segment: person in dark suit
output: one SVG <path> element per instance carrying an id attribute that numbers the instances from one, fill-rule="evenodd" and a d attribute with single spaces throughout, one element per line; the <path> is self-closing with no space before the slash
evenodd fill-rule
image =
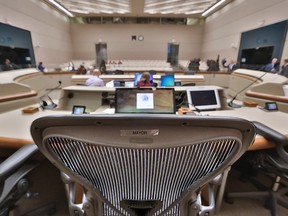
<path id="1" fill-rule="evenodd" d="M 77 70 L 76 74 L 85 75 L 87 72 L 86 67 L 85 69 L 84 65 L 80 65 L 80 66 Z"/>
<path id="2" fill-rule="evenodd" d="M 45 68 L 43 65 L 43 62 L 39 62 L 38 66 L 37 67 L 38 70 L 42 72 L 44 72 Z"/>
<path id="3" fill-rule="evenodd" d="M 228 68 L 226 69 L 230 72 L 232 72 L 237 69 L 237 62 L 233 60 L 232 59 L 228 65 L 226 65 L 226 59 L 223 59 L 222 62 L 223 67 L 226 68 Z"/>
<path id="4" fill-rule="evenodd" d="M 5 58 L 4 64 L 2 68 L 3 71 L 7 71 L 11 70 L 20 69 L 20 67 L 19 67 L 15 64 L 10 61 L 11 60 L 7 58 L 6 60 Z"/>
<path id="5" fill-rule="evenodd" d="M 269 64 L 265 65 L 264 70 L 264 71 L 269 72 L 277 73 L 275 72 L 279 71 L 279 65 L 278 60 L 277 58 L 273 58 Z"/>
<path id="6" fill-rule="evenodd" d="M 288 57 L 284 59 L 284 63 L 282 67 L 281 68 L 281 72 L 280 70 L 279 74 L 284 76 L 288 78 Z"/>
<path id="7" fill-rule="evenodd" d="M 105 74 L 106 72 L 106 68 L 107 70 L 106 65 L 106 64 L 105 60 L 101 60 L 99 67 L 99 69 L 101 73 L 101 74 Z"/>

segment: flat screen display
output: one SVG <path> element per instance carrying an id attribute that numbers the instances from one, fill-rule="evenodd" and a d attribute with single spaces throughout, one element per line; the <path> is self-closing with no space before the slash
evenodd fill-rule
<path id="1" fill-rule="evenodd" d="M 244 64 L 263 65 L 265 65 L 271 62 L 274 46 L 269 46 L 267 47 L 263 47 L 247 49 L 243 49 L 241 55 L 241 63 Z"/>
<path id="2" fill-rule="evenodd" d="M 141 79 L 142 74 L 140 73 L 136 73 L 134 77 L 134 86 L 137 86 L 138 81 Z M 150 74 L 150 83 L 153 83 L 153 74 Z"/>
<path id="3" fill-rule="evenodd" d="M 159 88 L 155 89 L 149 88 L 142 89 L 132 88 L 117 88 L 115 94 L 115 113 L 152 113 L 158 114 L 162 113 L 171 114 L 176 114 L 175 106 L 174 93 L 174 88 L 164 88 L 166 89 Z"/>
<path id="4" fill-rule="evenodd" d="M 171 87 L 175 85 L 175 80 L 174 75 L 162 75 L 161 78 L 161 86 L 164 87 Z"/>
<path id="5" fill-rule="evenodd" d="M 216 88 L 200 87 L 196 87 L 194 88 L 190 88 L 186 90 L 187 92 L 187 96 L 189 107 L 192 110 L 209 110 L 220 109 L 221 107 L 218 90 Z"/>
<path id="6" fill-rule="evenodd" d="M 85 112 L 86 107 L 84 106 L 75 105 L 74 107 L 73 105 L 72 114 L 84 114 Z"/>

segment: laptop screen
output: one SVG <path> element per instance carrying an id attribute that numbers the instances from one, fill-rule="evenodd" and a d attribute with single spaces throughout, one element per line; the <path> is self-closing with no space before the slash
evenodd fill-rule
<path id="1" fill-rule="evenodd" d="M 149 88 L 140 88 L 142 89 L 134 88 L 117 88 L 115 94 L 115 113 L 153 113 L 158 114 L 162 113 L 169 114 L 176 114 L 175 106 L 174 93 L 174 88 L 164 88 L 166 89 L 159 88 L 155 89 Z"/>
<path id="2" fill-rule="evenodd" d="M 174 75 L 162 75 L 161 78 L 161 86 L 170 87 L 175 85 L 175 82 Z"/>
<path id="3" fill-rule="evenodd" d="M 142 74 L 140 73 L 136 73 L 134 76 L 134 86 L 138 86 L 137 85 L 140 80 L 142 76 Z M 150 74 L 150 82 L 153 83 L 153 74 Z"/>

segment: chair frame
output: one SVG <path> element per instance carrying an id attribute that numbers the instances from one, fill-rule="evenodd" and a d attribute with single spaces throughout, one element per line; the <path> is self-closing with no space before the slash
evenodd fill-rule
<path id="1" fill-rule="evenodd" d="M 153 208 L 147 207 L 147 201 L 145 201 L 145 215 L 165 215 L 175 211 L 184 215 L 203 215 L 207 213 L 199 202 L 199 197 L 202 187 L 210 182 L 230 166 L 243 154 L 254 139 L 255 133 L 254 125 L 250 122 L 239 118 L 224 117 L 192 116 L 141 114 L 120 114 L 110 115 L 100 114 L 102 115 L 52 116 L 47 116 L 36 120 L 32 123 L 31 130 L 32 137 L 42 153 L 63 172 L 68 175 L 71 179 L 84 187 L 85 196 L 82 213 L 86 215 L 104 215 L 103 204 L 107 205 L 115 215 L 138 215 L 141 208 L 141 194 L 137 191 L 144 186 L 143 193 L 148 193 L 148 201 L 152 201 Z M 132 164 L 145 159 L 146 156 L 141 158 L 139 152 L 144 151 L 143 155 L 150 155 L 146 157 L 153 157 L 152 153 L 159 154 L 162 159 L 159 163 L 165 161 L 163 169 L 168 169 L 178 160 L 183 160 L 183 167 L 187 166 L 192 171 L 188 166 L 195 167 L 195 176 L 199 176 L 189 183 L 181 192 L 177 191 L 168 202 L 167 194 L 160 192 L 167 200 L 161 200 L 163 207 L 156 209 L 157 203 L 153 198 L 154 194 L 150 195 L 149 186 L 158 191 L 157 182 L 145 186 L 141 183 L 137 190 L 130 192 L 138 199 L 125 202 L 125 197 L 120 197 L 121 203 L 117 201 L 113 202 L 114 197 L 104 189 L 98 186 L 98 182 L 93 182 L 103 177 L 101 173 L 91 177 L 93 171 L 102 168 L 92 163 L 103 157 L 109 157 L 112 152 L 127 151 L 137 155 L 124 155 L 130 159 L 137 158 Z M 173 162 L 175 154 L 168 154 L 172 162 L 166 164 L 166 158 L 157 152 L 166 149 L 169 153 L 177 150 L 186 152 L 190 147 L 197 149 L 199 143 L 199 149 L 206 145 L 210 146 L 215 145 L 216 148 L 209 153 L 208 149 L 204 149 L 200 156 L 210 169 L 205 168 L 205 164 L 194 164 L 198 159 L 188 164 L 189 159 L 196 158 L 197 153 L 185 153 L 188 159 L 180 157 Z M 104 152 L 97 154 L 85 153 L 93 162 L 89 161 L 90 169 L 77 159 L 84 158 L 79 153 L 82 146 L 98 151 L 94 148 L 104 148 Z M 103 170 L 105 174 L 107 168 L 113 165 L 111 175 L 110 180 L 114 183 L 113 176 L 124 175 L 116 166 L 122 160 L 116 160 L 119 155 L 115 154 L 114 158 L 117 162 L 109 164 Z M 150 161 L 145 161 L 139 165 L 141 171 L 147 164 L 148 176 L 156 173 L 154 169 L 158 168 L 158 162 L 153 166 Z M 137 185 L 137 179 L 149 182 L 145 174 L 141 175 L 136 174 L 130 178 L 135 180 L 127 184 Z M 190 174 L 182 173 L 179 178 L 195 178 Z M 171 181 L 163 180 L 163 184 L 169 185 L 169 192 L 174 191 L 173 187 L 170 191 Z M 160 169 L 159 178 L 165 176 L 165 172 Z M 89 169 L 88 174 L 81 173 L 81 169 Z M 127 165 L 127 170 L 131 169 L 129 176 L 135 171 Z M 73 153 L 65 150 L 76 147 Z M 126 204 L 130 207 L 135 204 L 132 210 L 127 209 Z M 227 151 L 228 155 L 222 155 L 222 151 Z M 61 161 L 62 159 L 71 161 L 73 163 Z M 173 171 L 182 169 L 174 167 Z M 116 185 L 112 185 L 114 189 L 118 189 Z M 208 208 L 211 214 L 214 210 Z M 71 143 L 76 143 L 72 148 Z M 222 143 L 225 147 L 219 147 Z M 69 159 L 70 155 L 75 158 Z M 229 144 L 229 148 L 224 145 Z"/>
<path id="2" fill-rule="evenodd" d="M 275 156 L 268 153 L 261 152 L 257 152 L 260 159 L 258 159 L 257 166 L 260 170 L 267 170 L 263 172 L 274 174 L 275 178 L 272 187 L 269 189 L 264 191 L 246 192 L 230 192 L 225 194 L 225 198 L 228 203 L 233 203 L 233 198 L 258 198 L 262 197 L 267 199 L 267 206 L 270 210 L 271 216 L 278 216 L 277 203 L 282 205 L 288 209 L 288 198 L 287 196 L 288 192 L 288 188 L 286 187 L 279 189 L 280 183 L 282 178 L 288 179 L 288 171 L 287 167 L 288 161 L 288 154 L 284 147 L 288 145 L 288 139 L 286 136 L 259 122 L 254 121 L 256 133 L 262 136 L 268 140 L 276 144 Z M 267 162 L 264 162 L 265 160 L 269 161 L 269 171 L 268 168 Z"/>

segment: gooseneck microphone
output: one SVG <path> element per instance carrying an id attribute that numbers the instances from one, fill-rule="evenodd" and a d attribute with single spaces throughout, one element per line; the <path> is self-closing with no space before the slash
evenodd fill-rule
<path id="1" fill-rule="evenodd" d="M 189 105 L 193 107 L 195 110 L 196 111 L 199 113 L 202 111 L 193 104 L 186 102 L 183 101 L 179 104 L 177 105 L 181 107 L 181 105 L 185 105 L 188 106 L 186 105 L 190 106 Z"/>
<path id="2" fill-rule="evenodd" d="M 247 89 L 263 77 L 269 72 L 266 72 L 264 73 L 259 77 L 257 78 L 252 82 L 248 85 L 244 87 L 244 88 L 237 92 L 235 96 L 234 96 L 230 102 L 228 102 L 228 106 L 232 108 L 241 108 L 242 106 L 238 104 L 233 103 L 237 96 L 242 92 Z"/>
<path id="3" fill-rule="evenodd" d="M 45 95 L 40 98 L 41 99 L 41 103 L 40 106 L 43 110 L 48 109 L 53 109 L 57 107 L 57 105 L 52 99 L 49 95 L 51 92 L 57 89 L 61 86 L 62 82 L 60 81 L 58 81 L 58 85 L 55 87 L 49 90 Z M 42 98 L 47 97 L 50 103 L 50 104 Z"/>

